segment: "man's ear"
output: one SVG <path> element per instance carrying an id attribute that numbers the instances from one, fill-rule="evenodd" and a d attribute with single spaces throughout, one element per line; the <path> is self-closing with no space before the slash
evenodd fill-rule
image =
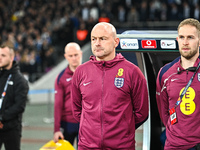
<path id="1" fill-rule="evenodd" d="M 119 44 L 119 38 L 116 38 L 115 41 L 115 46 L 116 48 Z"/>

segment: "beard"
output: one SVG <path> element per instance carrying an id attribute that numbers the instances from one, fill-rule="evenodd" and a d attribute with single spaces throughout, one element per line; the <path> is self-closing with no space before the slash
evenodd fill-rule
<path id="1" fill-rule="evenodd" d="M 188 60 L 195 56 L 198 52 L 199 50 L 199 45 L 195 48 L 194 49 L 194 50 L 189 49 L 191 50 L 189 51 L 185 52 L 181 50 L 180 49 L 180 54 L 186 59 Z"/>
<path id="2" fill-rule="evenodd" d="M 190 59 L 197 54 L 197 51 L 191 51 L 186 53 L 182 51 L 180 51 L 180 54 L 185 58 L 188 60 Z"/>

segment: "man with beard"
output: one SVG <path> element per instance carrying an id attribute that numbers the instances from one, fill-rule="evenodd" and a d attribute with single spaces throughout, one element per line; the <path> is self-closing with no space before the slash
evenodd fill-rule
<path id="1" fill-rule="evenodd" d="M 2 45 L 0 48 L 0 150 L 2 146 L 3 143 L 6 150 L 20 150 L 20 146 L 22 127 L 22 115 L 25 109 L 29 87 L 28 86 L 28 82 L 21 73 L 20 73 L 18 64 L 14 60 L 14 52 L 13 48 L 8 45 Z"/>
<path id="2" fill-rule="evenodd" d="M 200 104 L 200 68 L 199 70 L 200 62 L 199 50 L 200 42 L 200 24 L 198 20 L 191 18 L 189 18 L 184 20 L 179 24 L 178 29 L 178 35 L 177 39 L 179 47 L 180 57 L 162 67 L 159 72 L 157 78 L 157 84 L 156 95 L 159 113 L 162 121 L 166 128 L 166 139 L 165 143 L 164 150 L 175 150 L 179 149 L 184 150 L 192 150 L 197 148 L 200 142 Z"/>

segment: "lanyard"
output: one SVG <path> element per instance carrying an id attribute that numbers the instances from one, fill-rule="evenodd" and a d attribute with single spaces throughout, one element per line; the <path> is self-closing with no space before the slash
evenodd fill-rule
<path id="1" fill-rule="evenodd" d="M 185 88 L 179 97 L 176 103 L 175 107 L 177 107 L 180 103 L 180 102 L 185 94 L 187 90 L 190 86 L 193 80 L 196 73 L 200 66 L 200 62 L 199 62 L 197 67 L 193 75 L 190 79 Z"/>
<path id="2" fill-rule="evenodd" d="M 3 100 L 6 94 L 6 91 L 8 86 L 8 82 L 9 82 L 11 77 L 13 76 L 10 74 L 5 85 L 3 92 L 1 95 L 0 104 L 0 108 L 1 110 Z"/>

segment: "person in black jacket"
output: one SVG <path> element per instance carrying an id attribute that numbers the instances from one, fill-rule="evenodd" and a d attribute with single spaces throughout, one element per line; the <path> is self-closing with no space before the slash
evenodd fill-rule
<path id="1" fill-rule="evenodd" d="M 14 61 L 14 52 L 13 48 L 7 45 L 2 45 L 0 48 L 0 150 L 3 144 L 6 150 L 20 150 L 20 145 L 22 129 L 22 115 L 25 109 L 27 98 L 29 88 L 28 83 L 28 82 L 20 72 L 19 67 L 16 61 Z"/>

